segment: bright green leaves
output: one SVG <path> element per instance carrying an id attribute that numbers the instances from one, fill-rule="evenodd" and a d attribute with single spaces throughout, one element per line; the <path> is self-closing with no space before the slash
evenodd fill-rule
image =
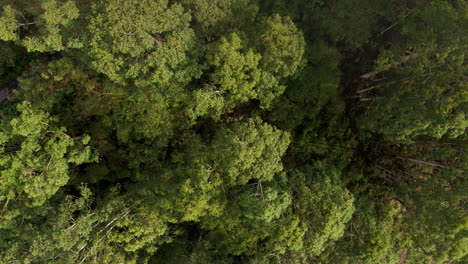
<path id="1" fill-rule="evenodd" d="M 72 21 L 76 19 L 79 15 L 78 9 L 73 1 L 60 2 L 55 0 L 47 0 L 42 3 L 43 14 L 38 17 L 39 23 L 43 23 L 44 27 L 39 27 L 38 36 L 26 37 L 23 45 L 30 51 L 46 52 L 51 51 L 59 51 L 64 49 L 66 44 L 69 47 L 75 47 L 80 46 L 78 39 L 72 37 L 66 41 L 64 41 L 61 32 L 63 28 L 68 29 L 71 25 Z"/>
<path id="2" fill-rule="evenodd" d="M 227 126 L 220 129 L 209 144 L 203 142 L 198 136 L 186 134 L 177 150 L 172 156 L 172 161 L 162 169 L 144 172 L 146 176 L 145 181 L 152 182 L 148 186 L 148 193 L 154 196 L 159 201 L 159 206 L 181 221 L 194 221 L 205 215 L 219 215 L 224 204 L 221 193 L 233 187 L 245 185 L 249 180 L 261 181 L 271 181 L 274 175 L 282 170 L 282 164 L 281 159 L 286 150 L 289 140 L 288 135 L 257 119 L 249 119 L 244 122 L 236 123 Z"/>
<path id="3" fill-rule="evenodd" d="M 280 84 L 283 78 L 294 75 L 303 61 L 305 42 L 301 33 L 295 26 L 290 18 L 274 15 L 265 22 L 266 26 L 260 37 L 254 36 L 260 44 L 257 52 L 247 46 L 248 40 L 242 40 L 239 33 L 232 33 L 209 45 L 206 57 L 208 69 L 214 69 L 210 76 L 210 82 L 207 88 L 217 87 L 218 91 L 226 100 L 226 109 L 232 109 L 236 104 L 245 102 L 251 99 L 259 99 L 264 107 L 268 107 L 274 98 L 282 94 L 284 87 Z"/>
<path id="4" fill-rule="evenodd" d="M 3 12 L 1 13 L 0 20 L 0 39 L 4 41 L 15 41 L 19 38 L 15 31 L 17 30 L 17 22 L 16 18 L 15 11 L 11 6 L 8 5 L 3 7 Z"/>
<path id="5" fill-rule="evenodd" d="M 113 122 L 112 126 L 116 131 L 119 141 L 125 143 L 134 140 L 158 138 L 165 143 L 162 145 L 166 145 L 165 141 L 167 140 L 171 133 L 172 116 L 167 107 L 164 99 L 156 95 L 149 97 L 144 94 L 136 93 L 134 96 L 129 96 L 129 97 L 119 105 L 120 107 L 114 111 L 112 118 Z"/>
<path id="6" fill-rule="evenodd" d="M 219 93 L 227 93 L 225 96 L 228 101 L 234 101 L 232 103 L 243 102 L 256 97 L 256 93 L 253 88 L 257 85 L 260 77 L 260 72 L 257 68 L 260 59 L 260 55 L 256 54 L 250 49 L 244 51 L 241 40 L 237 34 L 233 33 L 226 38 L 223 37 L 218 41 L 210 45 L 207 55 L 207 65 L 216 68 L 210 77 L 213 84 L 219 87 Z"/>
<path id="7" fill-rule="evenodd" d="M 224 112 L 225 100 L 220 91 L 214 86 L 207 85 L 202 89 L 194 91 L 192 95 L 192 99 L 187 110 L 187 115 L 193 120 L 200 116 L 209 116 L 219 120 L 219 116 Z"/>
<path id="8" fill-rule="evenodd" d="M 312 167 L 307 167 L 301 171 L 297 170 L 288 175 L 280 173 L 269 181 L 255 180 L 246 185 L 226 190 L 226 194 L 229 198 L 224 209 L 220 215 L 203 217 L 201 223 L 203 229 L 209 230 L 206 240 L 218 242 L 207 242 L 219 254 L 228 254 L 247 256 L 255 255 L 255 258 L 268 258 L 280 259 L 300 262 L 318 256 L 343 236 L 346 226 L 354 211 L 354 198 L 341 182 L 339 173 L 334 167 L 318 162 Z"/>
<path id="9" fill-rule="evenodd" d="M 50 52 L 63 50 L 67 47 L 71 48 L 80 46 L 79 39 L 69 34 L 69 30 L 73 25 L 73 21 L 77 19 L 79 15 L 79 11 L 76 6 L 74 1 L 68 1 L 64 2 L 55 0 L 43 0 L 40 9 L 34 11 L 34 20 L 30 21 L 25 18 L 30 16 L 30 14 L 23 13 L 23 10 L 15 10 L 12 6 L 8 5 L 3 7 L 3 12 L 0 18 L 0 39 L 6 41 L 14 41 L 18 44 L 25 47 L 29 52 Z M 25 37 L 20 37 L 20 35 L 25 35 Z"/>
<path id="10" fill-rule="evenodd" d="M 235 189 L 231 191 L 231 196 L 222 215 L 218 217 L 208 219 L 202 222 L 204 228 L 210 230 L 208 236 L 213 242 L 217 236 L 222 238 L 218 243 L 213 245 L 218 250 L 227 252 L 236 255 L 252 255 L 262 251 L 260 240 L 264 240 L 271 244 L 269 250 L 275 250 L 274 241 L 270 241 L 269 237 L 273 230 L 280 232 L 291 227 L 286 223 L 289 219 L 288 210 L 291 204 L 291 197 L 289 194 L 277 189 L 270 184 L 254 183 L 237 190 Z M 281 240 L 281 246 L 290 245 L 287 241 L 290 235 L 285 232 L 280 239 L 274 235 L 274 240 Z M 277 225 L 280 223 L 285 225 Z"/>
<path id="11" fill-rule="evenodd" d="M 59 263 L 145 263 L 161 244 L 171 241 L 169 234 L 170 230 L 163 215 L 159 215 L 149 207 L 138 200 L 136 195 L 125 195 L 120 193 L 119 186 L 115 186 L 105 190 L 105 194 L 102 196 L 92 191 L 90 187 L 79 185 L 79 197 L 70 195 L 62 196 L 55 206 L 45 208 L 45 213 L 32 218 L 23 219 L 23 223 L 15 228 L 17 232 L 8 233 L 7 239 L 0 241 L 0 261 L 5 262 L 21 259 L 26 262 Z"/>
<path id="12" fill-rule="evenodd" d="M 397 201 L 393 201 L 379 207 L 368 197 L 360 197 L 356 202 L 356 211 L 346 229 L 346 233 L 335 245 L 324 252 L 321 259 L 335 263 L 351 264 L 358 263 L 368 263 L 391 264 L 397 263 L 399 259 L 399 254 L 404 241 L 405 237 L 401 230 L 402 210 Z"/>
<path id="13" fill-rule="evenodd" d="M 149 184 L 144 184 L 140 187 L 150 198 L 149 202 L 156 200 L 159 202 L 153 206 L 163 212 L 173 221 L 196 221 L 201 217 L 207 215 L 218 215 L 222 207 L 218 196 L 221 190 L 221 182 L 219 176 L 211 164 L 207 161 L 206 156 L 209 151 L 198 136 L 191 134 L 186 134 L 180 139 L 181 145 L 177 147 L 175 152 L 171 157 L 171 162 L 166 164 L 163 169 L 155 169 L 145 172 L 146 178 L 144 182 Z"/>
<path id="14" fill-rule="evenodd" d="M 24 102 L 17 107 L 21 115 L 17 118 L 11 120 L 10 125 L 5 125 L 2 129 L 0 165 L 0 170 L 2 181 L 0 192 L 0 197 L 2 201 L 15 200 L 22 201 L 31 206 L 38 206 L 42 204 L 68 182 L 70 165 L 77 165 L 96 160 L 90 148 L 86 146 L 90 137 L 72 137 L 66 134 L 66 129 L 53 126 L 54 119 L 50 117 L 44 112 L 31 108 L 30 102 Z"/>
<path id="15" fill-rule="evenodd" d="M 289 135 L 267 124 L 263 123 L 258 119 L 251 119 L 244 123 L 236 123 L 226 128 L 220 130 L 214 137 L 209 156 L 220 170 L 225 183 L 231 185 L 246 184 L 251 178 L 260 181 L 270 181 L 274 175 L 282 170 L 281 158 L 285 152 L 289 142 Z"/>
<path id="16" fill-rule="evenodd" d="M 141 86 L 156 84 L 166 87 L 178 83 L 187 83 L 193 76 L 198 74 L 197 64 L 190 55 L 191 51 L 195 46 L 194 32 L 189 28 L 190 16 L 179 4 L 169 5 L 167 0 L 149 1 L 102 0 L 93 5 L 93 12 L 88 29 L 91 37 L 89 45 L 86 51 L 91 58 L 93 67 L 98 71 L 107 75 L 110 79 L 121 83 L 133 78 Z"/>
<path id="17" fill-rule="evenodd" d="M 262 71 L 261 79 L 257 87 L 258 98 L 261 102 L 261 107 L 266 108 L 270 107 L 273 100 L 284 92 L 286 86 L 282 85 L 284 78 L 294 76 L 300 69 L 304 63 L 305 42 L 301 31 L 297 28 L 289 17 L 282 17 L 276 14 L 267 19 L 265 23 L 264 30 L 257 40 L 262 58 L 260 61 L 260 67 Z"/>
<path id="18" fill-rule="evenodd" d="M 351 219 L 354 209 L 353 203 L 354 199 L 350 193 L 343 185 L 340 181 L 339 171 L 323 163 L 317 163 L 312 167 L 308 167 L 301 171 L 295 171 L 290 176 L 291 188 L 295 195 L 294 207 L 300 219 L 306 224 L 307 230 L 304 237 L 304 251 L 312 256 L 317 256 L 335 241 L 343 235 L 347 222 Z"/>
<path id="19" fill-rule="evenodd" d="M 293 75 L 298 69 L 303 61 L 303 57 L 306 45 L 302 34 L 289 17 L 282 17 L 276 14 L 268 18 L 266 22 L 267 26 L 260 38 L 264 50 L 262 53 L 262 64 L 263 68 L 275 76 L 286 77 Z"/>
<path id="20" fill-rule="evenodd" d="M 466 45 L 467 3 L 461 0 L 408 1 L 266 0 L 2 0 L 0 13 L 0 89 L 20 87 L 0 107 L 0 263 L 217 263 L 231 264 L 302 263 L 411 263 L 450 262 L 466 259 L 466 145 L 464 141 L 467 125 Z"/>
<path id="21" fill-rule="evenodd" d="M 17 107 L 19 112 L 22 112 L 22 115 L 18 118 L 13 119 L 10 123 L 12 130 L 11 129 L 12 135 L 18 135 L 26 137 L 30 136 L 31 134 L 35 135 L 40 134 L 41 131 L 45 129 L 48 124 L 43 121 L 46 121 L 48 117 L 47 113 L 41 112 L 36 113 L 31 109 L 31 105 L 29 102 L 25 102 Z"/>

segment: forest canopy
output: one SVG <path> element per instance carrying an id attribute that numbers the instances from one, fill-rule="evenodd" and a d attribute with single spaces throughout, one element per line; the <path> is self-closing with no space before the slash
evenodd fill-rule
<path id="1" fill-rule="evenodd" d="M 85 263 L 298 264 L 424 264 L 468 262 L 468 136 L 468 1 L 462 0 L 40 0 L 0 0 L 0 263 Z"/>

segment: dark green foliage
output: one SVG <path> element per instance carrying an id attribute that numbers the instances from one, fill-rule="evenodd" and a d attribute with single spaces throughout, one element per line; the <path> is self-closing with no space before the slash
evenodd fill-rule
<path id="1" fill-rule="evenodd" d="M 467 110 L 467 84 L 466 80 L 467 68 L 465 61 L 467 43 L 468 4 L 464 1 L 447 2 L 443 1 L 435 1 L 416 10 L 404 23 L 397 38 L 401 39 L 398 45 L 383 49 L 376 61 L 375 70 L 360 77 L 375 79 L 368 93 L 376 94 L 366 99 L 373 103 L 368 106 L 368 110 L 358 120 L 358 125 L 365 131 L 369 131 L 381 134 L 387 139 L 394 140 L 409 140 L 419 135 L 423 135 L 440 138 L 446 135 L 450 137 L 456 137 L 464 134 L 468 124 L 465 117 Z"/>
<path id="2" fill-rule="evenodd" d="M 341 264 L 420 264 L 464 263 L 468 261 L 466 204 L 468 159 L 467 135 L 468 91 L 466 58 L 468 29 L 468 2 L 461 0 L 145 0 L 0 0 L 0 263 L 83 263 L 300 264 L 304 263 Z"/>
<path id="3" fill-rule="evenodd" d="M 371 197 L 362 196 L 355 202 L 356 209 L 345 233 L 336 244 L 328 249 L 324 253 L 320 258 L 324 262 L 330 261 L 334 263 L 383 263 L 393 264 L 399 262 L 399 256 L 403 251 L 399 248 L 403 246 L 405 236 L 401 231 L 402 211 L 401 206 L 396 201 L 392 201 L 377 205 L 373 202 Z"/>
<path id="4" fill-rule="evenodd" d="M 243 28 L 254 22 L 258 11 L 258 6 L 256 1 L 250 0 L 183 0 L 180 1 L 185 8 L 191 11 L 192 17 L 192 22 L 196 29 L 196 33 L 209 42 L 213 41 L 220 35 L 227 31 Z"/>

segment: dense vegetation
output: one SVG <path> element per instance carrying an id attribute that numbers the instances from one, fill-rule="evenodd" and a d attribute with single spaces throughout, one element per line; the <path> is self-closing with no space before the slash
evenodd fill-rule
<path id="1" fill-rule="evenodd" d="M 0 0 L 0 89 L 18 82 L 14 94 L 0 104 L 0 263 L 188 263 L 253 264 L 308 263 L 341 264 L 466 263 L 468 259 L 467 175 L 468 165 L 467 115 L 468 111 L 468 2 L 462 0 Z"/>

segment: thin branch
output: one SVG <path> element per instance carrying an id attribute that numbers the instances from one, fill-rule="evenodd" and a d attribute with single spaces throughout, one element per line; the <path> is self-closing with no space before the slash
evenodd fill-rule
<path id="1" fill-rule="evenodd" d="M 392 82 L 388 82 L 381 84 L 376 85 L 360 90 L 356 91 L 356 93 L 363 93 L 374 89 L 380 87 L 387 85 L 393 84 L 397 82 L 398 81 L 390 81 Z"/>
<path id="2" fill-rule="evenodd" d="M 10 198 L 8 198 L 3 208 L 1 213 L 0 214 L 0 215 L 4 215 L 3 214 L 7 207 L 10 200 Z"/>
<path id="3" fill-rule="evenodd" d="M 391 25 L 382 31 L 377 35 L 374 37 L 377 38 L 382 35 L 386 32 L 394 27 L 400 23 L 402 21 L 398 21 L 396 22 L 395 22 Z M 404 15 L 402 19 L 404 19 L 410 15 L 415 9 L 410 10 L 405 16 Z"/>
<path id="4" fill-rule="evenodd" d="M 424 165 L 430 166 L 438 168 L 450 168 L 460 172 L 464 172 L 464 170 L 448 166 L 443 165 L 438 163 L 431 162 L 420 160 L 410 158 L 406 158 L 398 156 L 395 158 L 408 161 L 419 164 Z"/>

